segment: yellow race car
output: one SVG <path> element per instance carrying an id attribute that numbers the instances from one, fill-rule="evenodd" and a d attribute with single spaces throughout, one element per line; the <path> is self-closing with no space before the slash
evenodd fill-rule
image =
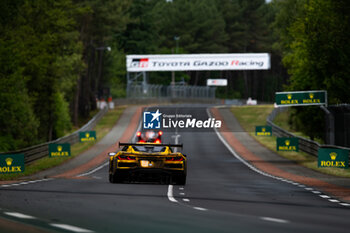
<path id="1" fill-rule="evenodd" d="M 158 180 L 160 183 L 186 185 L 187 166 L 187 156 L 179 152 L 174 152 L 171 148 L 182 148 L 182 145 L 176 144 L 141 143 L 119 143 L 119 147 L 123 147 L 119 152 L 109 153 L 110 158 L 109 161 L 109 181 L 112 183 L 119 183 L 124 182 Z"/>

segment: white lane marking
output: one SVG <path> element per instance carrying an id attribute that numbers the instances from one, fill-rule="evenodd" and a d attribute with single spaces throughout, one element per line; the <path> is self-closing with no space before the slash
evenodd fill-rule
<path id="1" fill-rule="evenodd" d="M 181 195 L 185 195 L 185 193 L 181 192 L 182 193 L 178 193 Z"/>
<path id="2" fill-rule="evenodd" d="M 169 200 L 169 201 L 177 203 L 178 202 L 173 196 L 173 185 L 169 185 L 168 188 L 167 196 Z M 178 144 L 178 136 L 181 136 L 179 135 L 178 134 L 175 138 L 175 144 Z M 176 153 L 177 149 L 175 146 L 174 153 L 175 151 Z"/>
<path id="3" fill-rule="evenodd" d="M 280 223 L 289 223 L 289 221 L 287 220 L 277 218 L 265 217 L 261 217 L 262 220 L 273 222 Z"/>
<path id="4" fill-rule="evenodd" d="M 176 202 L 178 202 L 173 196 L 173 185 L 169 185 L 168 188 L 167 196 L 168 196 L 169 201 L 174 202 L 178 203 Z"/>
<path id="5" fill-rule="evenodd" d="M 348 203 L 339 203 L 340 205 L 345 206 L 350 206 L 350 204 Z"/>
<path id="6" fill-rule="evenodd" d="M 66 230 L 75 232 L 84 233 L 89 233 L 93 232 L 93 231 L 86 229 L 78 227 L 65 224 L 59 224 L 51 223 L 50 225 L 54 227 L 60 228 Z"/>
<path id="7" fill-rule="evenodd" d="M 232 155 L 244 164 L 249 168 L 254 171 L 262 175 L 275 179 L 285 182 L 289 183 L 293 183 L 297 185 L 299 185 L 300 184 L 283 178 L 274 176 L 264 172 L 256 168 L 250 164 L 238 155 L 234 150 L 226 141 L 220 133 L 215 127 L 214 130 L 217 136 L 220 140 L 226 147 L 231 153 Z M 316 191 L 312 191 L 313 189 L 311 188 L 306 188 L 304 189 L 314 192 L 312 193 L 319 194 L 322 192 Z M 213 117 L 212 116 L 210 112 L 208 107 L 206 110 L 209 117 Z M 348 206 L 348 205 L 344 205 L 344 206 Z M 350 206 L 350 203 L 349 205 Z"/>
<path id="8" fill-rule="evenodd" d="M 190 202 L 190 200 L 186 198 L 182 199 L 184 202 Z"/>
<path id="9" fill-rule="evenodd" d="M 77 175 L 76 177 L 80 177 L 89 175 L 101 169 L 109 164 L 109 162 L 107 162 L 103 164 L 88 172 Z"/>
<path id="10" fill-rule="evenodd" d="M 319 195 L 320 197 L 328 199 L 329 198 L 331 197 L 327 195 Z"/>
<path id="11" fill-rule="evenodd" d="M 176 145 L 177 143 L 178 145 L 179 137 L 180 137 L 182 136 L 176 132 L 175 135 L 171 136 L 176 139 L 174 139 Z M 175 147 L 174 150 L 174 152 L 177 152 L 177 147 Z"/>
<path id="12" fill-rule="evenodd" d="M 22 185 L 29 184 L 29 182 L 23 182 L 19 183 L 19 185 Z"/>
<path id="13" fill-rule="evenodd" d="M 179 190 L 184 190 L 184 187 L 179 187 Z"/>
<path id="14" fill-rule="evenodd" d="M 32 181 L 28 181 L 28 183 L 36 183 L 38 181 L 34 180 Z"/>
<path id="15" fill-rule="evenodd" d="M 192 208 L 198 210 L 203 211 L 207 211 L 208 209 L 200 207 L 194 207 Z"/>
<path id="16" fill-rule="evenodd" d="M 47 178 L 43 179 L 35 180 L 25 182 L 10 184 L 5 184 L 0 186 L 1 187 L 8 187 L 17 186 L 29 184 L 40 182 L 46 181 L 53 180 L 53 178 Z"/>
<path id="17" fill-rule="evenodd" d="M 269 174 L 259 170 L 250 164 L 238 155 L 225 140 L 223 137 L 215 127 L 214 130 L 220 140 L 226 147 L 231 153 L 234 157 L 240 161 L 252 170 L 262 175 L 276 179 L 278 177 L 273 176 Z M 210 116 L 208 117 L 212 117 L 210 113 L 208 107 L 207 110 L 207 114 Z M 287 180 L 286 182 L 288 182 Z"/>
<path id="18" fill-rule="evenodd" d="M 34 217 L 29 215 L 21 214 L 23 213 L 11 212 L 4 212 L 4 214 L 14 217 L 20 218 L 23 219 L 37 219 Z"/>
<path id="19" fill-rule="evenodd" d="M 341 201 L 334 199 L 329 199 L 330 202 L 339 203 Z"/>
<path id="20" fill-rule="evenodd" d="M 93 176 L 94 179 L 102 179 L 102 177 L 97 176 Z"/>

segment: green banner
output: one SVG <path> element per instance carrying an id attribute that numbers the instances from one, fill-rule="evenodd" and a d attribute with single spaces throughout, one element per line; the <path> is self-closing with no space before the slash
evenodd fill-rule
<path id="1" fill-rule="evenodd" d="M 272 130 L 271 126 L 256 126 L 255 132 L 256 136 L 272 136 Z"/>
<path id="2" fill-rule="evenodd" d="M 24 154 L 3 154 L 5 155 L 0 155 L 0 174 L 20 173 L 24 172 L 25 168 Z"/>
<path id="3" fill-rule="evenodd" d="M 49 157 L 66 157 L 71 156 L 71 153 L 70 144 L 66 143 L 62 144 L 56 144 L 52 143 L 54 144 L 49 144 Z"/>
<path id="4" fill-rule="evenodd" d="M 87 131 L 83 132 L 80 132 L 79 134 L 80 142 L 82 142 L 95 141 L 96 139 L 96 131 Z"/>
<path id="5" fill-rule="evenodd" d="M 278 106 L 293 106 L 312 105 L 326 105 L 327 101 L 326 96 L 327 96 L 326 91 L 300 91 L 296 92 L 276 92 L 275 97 L 275 101 Z"/>
<path id="6" fill-rule="evenodd" d="M 318 167 L 330 167 L 345 168 L 349 168 L 349 151 L 347 150 L 342 149 L 324 148 L 319 148 L 318 153 Z"/>
<path id="7" fill-rule="evenodd" d="M 299 139 L 298 138 L 294 138 L 282 137 L 280 138 L 276 138 L 276 141 L 277 151 L 299 151 L 299 145 L 298 147 L 299 141 Z"/>

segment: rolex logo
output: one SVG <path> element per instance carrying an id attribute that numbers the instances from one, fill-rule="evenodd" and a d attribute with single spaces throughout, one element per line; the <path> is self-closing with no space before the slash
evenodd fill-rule
<path id="1" fill-rule="evenodd" d="M 288 94 L 287 97 L 289 100 L 292 99 L 292 94 Z"/>
<path id="2" fill-rule="evenodd" d="M 5 159 L 7 166 L 11 166 L 12 165 L 13 159 L 11 158 L 7 158 Z"/>
<path id="3" fill-rule="evenodd" d="M 62 150 L 62 146 L 58 146 L 57 149 L 60 153 Z"/>
<path id="4" fill-rule="evenodd" d="M 336 159 L 337 155 L 337 153 L 333 152 L 331 152 L 330 155 L 331 159 L 334 160 Z"/>
<path id="5" fill-rule="evenodd" d="M 290 144 L 290 140 L 286 140 L 285 142 L 286 146 L 289 146 Z"/>
<path id="6" fill-rule="evenodd" d="M 314 93 L 309 93 L 309 96 L 312 100 L 314 96 Z"/>
<path id="7" fill-rule="evenodd" d="M 86 138 L 89 138 L 90 136 L 89 132 L 88 134 L 87 132 L 85 135 Z"/>
<path id="8" fill-rule="evenodd" d="M 267 130 L 264 128 L 262 128 L 262 132 L 265 132 Z"/>

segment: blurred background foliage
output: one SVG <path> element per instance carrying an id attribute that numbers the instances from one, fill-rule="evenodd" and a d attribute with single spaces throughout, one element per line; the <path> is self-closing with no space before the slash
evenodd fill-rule
<path id="1" fill-rule="evenodd" d="M 80 125 L 80 120 L 89 117 L 91 111 L 96 110 L 96 98 L 106 97 L 103 89 L 108 87 L 113 98 L 125 98 L 126 77 L 125 54 L 213 53 L 252 53 L 267 52 L 271 54 L 271 71 L 236 71 L 176 72 L 176 81 L 184 81 L 189 85 L 206 85 L 207 78 L 228 78 L 228 86 L 217 88 L 217 98 L 246 98 L 251 97 L 260 101 L 274 102 L 274 92 L 285 90 L 305 90 L 320 89 L 328 91 L 330 104 L 350 102 L 349 52 L 349 0 L 277 0 L 267 3 L 263 0 L 108 0 L 58 0 L 54 1 L 42 0 L 1 0 L 0 5 L 1 9 L 0 24 L 0 151 L 9 151 L 60 137 Z M 293 112 L 294 126 L 304 131 L 316 132 L 315 128 L 319 127 L 322 113 L 313 108 L 299 108 Z M 155 72 L 149 74 L 149 81 L 154 84 L 170 85 L 171 74 L 167 72 Z"/>

